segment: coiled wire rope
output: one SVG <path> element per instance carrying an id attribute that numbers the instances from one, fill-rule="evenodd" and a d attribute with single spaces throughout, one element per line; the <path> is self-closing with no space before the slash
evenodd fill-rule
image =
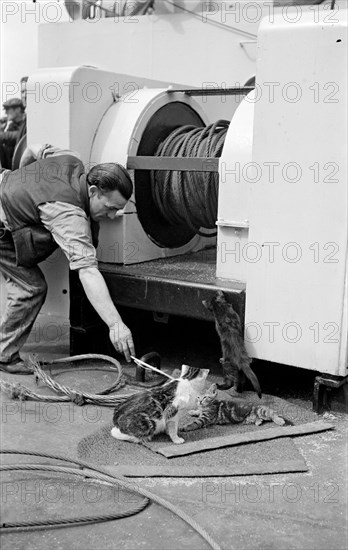
<path id="1" fill-rule="evenodd" d="M 0 530 L 2 533 L 21 529 L 30 530 L 36 528 L 49 527 L 60 527 L 73 524 L 78 525 L 106 521 L 123 517 L 127 517 L 143 510 L 148 504 L 150 500 L 169 510 L 184 521 L 198 533 L 210 546 L 214 550 L 222 550 L 219 545 L 207 532 L 207 531 L 185 512 L 170 502 L 146 489 L 132 485 L 130 490 L 128 479 L 120 475 L 111 473 L 105 468 L 100 467 L 96 468 L 90 463 L 64 456 L 34 451 L 23 451 L 12 449 L 2 449 L 0 454 L 26 455 L 52 459 L 75 464 L 79 469 L 68 467 L 43 464 L 4 464 L 0 465 L 0 471 L 12 471 L 16 470 L 23 471 L 49 471 L 70 474 L 87 477 L 95 481 L 100 481 L 105 482 L 113 486 L 118 485 L 127 490 L 129 490 L 146 498 L 138 504 L 131 510 L 110 515 L 108 515 L 57 520 L 47 520 L 31 522 L 8 522 L 0 525 Z"/>
<path id="2" fill-rule="evenodd" d="M 204 232 L 201 228 L 210 229 L 215 228 L 217 216 L 218 194 L 219 181 L 217 172 L 165 171 L 151 171 L 151 189 L 153 201 L 164 220 L 172 225 L 184 225 L 200 235 L 205 236 L 214 236 L 215 234 Z M 221 155 L 229 123 L 225 120 L 220 120 L 206 127 L 197 127 L 189 125 L 177 128 L 162 142 L 155 152 L 154 156 L 171 157 L 204 157 L 217 158 Z"/>

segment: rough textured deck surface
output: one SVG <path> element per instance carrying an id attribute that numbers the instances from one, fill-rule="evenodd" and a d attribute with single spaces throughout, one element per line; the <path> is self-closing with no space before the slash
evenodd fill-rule
<path id="1" fill-rule="evenodd" d="M 212 315 L 202 304 L 202 300 L 210 300 L 219 288 L 223 290 L 239 314 L 244 318 L 245 290 L 245 283 L 216 278 L 216 248 L 210 248 L 191 254 L 154 260 L 138 264 L 124 265 L 105 263 L 98 264 L 107 283 L 112 297 L 116 304 L 162 313 L 207 320 L 213 320 Z"/>
<path id="2" fill-rule="evenodd" d="M 280 550 L 343 550 L 347 547 L 346 528 L 346 434 L 347 426 L 345 413 L 337 411 L 337 402 L 331 420 L 335 425 L 335 430 L 296 438 L 295 443 L 309 468 L 307 473 L 282 473 L 252 476 L 189 478 L 130 479 L 130 484 L 148 488 L 177 505 L 203 525 L 225 550 L 275 549 Z M 138 515 L 121 520 L 80 527 L 41 530 L 29 533 L 12 533 L 1 536 L 1 550 L 25 549 L 36 550 L 57 549 L 92 550 L 144 550 L 207 549 L 208 545 L 187 525 L 167 511 L 156 505 L 151 505 Z M 14 472 L 3 475 L 2 521 L 14 521 L 107 513 L 133 506 L 139 499 L 122 491 L 116 492 L 103 485 L 94 486 L 86 480 L 82 481 L 71 477 L 46 473 L 34 475 L 30 472 Z M 1 443 L 3 448 L 32 449 L 75 456 L 79 440 L 110 421 L 113 410 L 72 405 L 21 403 L 11 401 L 2 394 Z M 183 350 L 180 338 L 172 337 L 172 348 L 166 342 L 167 356 L 163 363 L 172 369 L 178 367 L 185 353 L 188 364 L 208 364 L 209 345 L 203 337 L 197 346 L 194 341 Z M 36 352 L 50 360 L 69 354 L 68 338 L 60 337 L 53 341 L 50 332 L 43 331 L 40 341 L 33 335 L 25 351 Z M 299 397 L 307 381 L 301 369 L 293 369 L 287 388 L 292 390 L 292 401 L 311 411 L 311 395 Z M 34 457 L 29 458 L 12 456 L 6 458 L 6 462 L 43 462 Z M 67 320 L 39 318 L 42 327 L 52 327 L 53 321 L 59 326 Z M 28 377 L 2 374 L 1 378 L 28 384 Z M 275 380 L 268 393 L 284 395 Z M 60 382 L 73 383 L 73 376 L 60 378 Z M 106 380 L 98 381 L 98 387 L 104 387 Z M 117 466 L 107 466 L 112 471 L 119 471 Z M 87 381 L 85 374 L 81 380 L 85 385 Z M 285 372 L 280 365 L 277 372 Z"/>
<path id="3" fill-rule="evenodd" d="M 197 284 L 210 285 L 220 288 L 230 289 L 234 288 L 241 291 L 245 289 L 245 284 L 235 281 L 231 282 L 224 279 L 220 279 L 216 277 L 216 259 L 217 249 L 213 247 L 191 254 L 184 255 L 153 260 L 139 264 L 124 265 L 105 263 L 99 263 L 101 272 L 139 277 L 169 279 Z"/>

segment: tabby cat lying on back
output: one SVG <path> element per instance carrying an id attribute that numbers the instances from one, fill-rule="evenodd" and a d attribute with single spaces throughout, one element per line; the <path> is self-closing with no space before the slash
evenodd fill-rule
<path id="1" fill-rule="evenodd" d="M 183 364 L 180 378 L 172 380 L 158 387 L 150 389 L 134 395 L 120 396 L 119 403 L 115 409 L 113 419 L 115 427 L 111 429 L 111 435 L 117 439 L 134 442 L 149 441 L 156 434 L 163 432 L 167 433 L 173 442 L 177 444 L 184 443 L 184 439 L 177 435 L 180 410 L 189 409 L 196 405 L 198 395 L 203 389 L 209 370 L 194 368 Z"/>
<path id="2" fill-rule="evenodd" d="M 215 320 L 215 324 L 216 330 L 220 338 L 222 353 L 223 357 L 219 360 L 222 364 L 224 377 L 224 384 L 218 385 L 218 389 L 225 390 L 230 389 L 233 385 L 238 392 L 243 391 L 246 376 L 249 379 L 258 395 L 261 399 L 261 389 L 257 378 L 250 366 L 252 360 L 248 355 L 246 350 L 242 333 L 240 319 L 233 307 L 226 299 L 222 291 L 218 291 L 215 297 L 209 302 L 203 301 L 203 305 L 213 313 Z"/>
<path id="3" fill-rule="evenodd" d="M 271 421 L 279 425 L 283 425 L 288 422 L 278 415 L 269 407 L 262 405 L 256 405 L 251 402 L 242 403 L 231 400 L 220 400 L 217 396 L 217 385 L 213 383 L 204 395 L 197 398 L 198 404 L 198 409 L 189 412 L 191 416 L 197 416 L 197 418 L 190 423 L 184 426 L 181 431 L 190 431 L 216 424 L 230 424 L 239 423 L 260 425 L 264 421 Z"/>

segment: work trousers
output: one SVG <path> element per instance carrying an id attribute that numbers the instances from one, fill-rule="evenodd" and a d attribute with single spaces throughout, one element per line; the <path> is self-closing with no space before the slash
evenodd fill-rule
<path id="1" fill-rule="evenodd" d="M 27 339 L 37 316 L 45 300 L 47 292 L 47 285 L 43 273 L 39 267 L 26 268 L 16 265 L 16 255 L 12 236 L 11 232 L 0 226 L 0 272 L 4 278 L 6 284 L 7 296 L 6 304 L 1 303 L 0 340 L 0 362 L 10 363 L 20 359 L 19 352 Z"/>

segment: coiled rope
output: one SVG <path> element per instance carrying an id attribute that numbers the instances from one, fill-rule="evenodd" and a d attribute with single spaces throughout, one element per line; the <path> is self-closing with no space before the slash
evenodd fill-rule
<path id="1" fill-rule="evenodd" d="M 109 483 L 111 485 L 118 485 L 129 491 L 129 481 L 121 475 L 116 474 L 112 474 L 102 467 L 97 468 L 86 462 L 70 458 L 65 456 L 53 455 L 46 453 L 31 451 L 22 451 L 10 449 L 0 450 L 0 454 L 14 454 L 36 456 L 43 458 L 48 458 L 74 464 L 81 468 L 85 468 L 82 472 L 76 469 L 67 467 L 44 465 L 29 464 L 5 465 L 0 465 L 0 471 L 19 470 L 32 470 L 55 471 L 62 473 L 74 474 Z M 187 523 L 191 527 L 207 542 L 213 550 L 221 550 L 219 544 L 208 534 L 206 530 L 187 514 L 175 505 L 146 489 L 132 485 L 131 491 L 137 494 L 144 496 L 145 500 L 132 510 L 117 514 L 117 517 L 126 517 L 143 509 L 147 506 L 149 499 L 170 511 Z M 76 518 L 72 520 L 63 520 L 58 523 L 50 520 L 46 522 L 26 522 L 26 525 L 22 524 L 2 524 L 0 528 L 2 532 L 8 532 L 14 528 L 26 528 L 35 527 L 39 523 L 38 527 L 48 526 L 55 527 L 69 524 L 92 523 L 99 521 L 107 521 L 116 518 L 115 514 L 111 516 L 101 516 L 80 518 Z"/>
<path id="2" fill-rule="evenodd" d="M 97 368 L 95 363 L 97 360 L 101 360 L 107 363 L 107 367 L 102 367 L 102 370 L 117 370 L 117 378 L 113 385 L 99 392 L 98 394 L 103 395 L 111 393 L 125 386 L 127 382 L 123 377 L 124 374 L 120 363 L 115 358 L 101 354 L 83 354 L 64 358 L 56 359 L 52 361 L 45 361 L 44 364 L 53 366 L 62 364 L 63 366 L 69 363 L 80 362 L 85 360 L 94 362 L 93 366 L 89 367 L 84 366 L 82 370 L 96 370 Z M 30 355 L 27 361 L 28 367 L 35 371 L 36 366 L 40 371 L 42 374 L 41 363 L 37 358 L 36 355 Z"/>
<path id="3" fill-rule="evenodd" d="M 95 516 L 87 516 L 75 518 L 65 518 L 57 520 L 52 519 L 37 521 L 15 522 L 8 522 L 0 524 L 0 531 L 19 530 L 33 530 L 37 528 L 52 527 L 59 527 L 73 525 L 81 525 L 101 522 L 124 518 L 138 513 L 144 509 L 150 502 L 148 498 L 144 498 L 141 502 L 131 509 L 121 512 L 111 514 Z M 115 481 L 109 476 L 95 472 L 91 473 L 73 468 L 52 465 L 30 464 L 9 464 L 0 466 L 0 471 L 46 471 L 60 473 L 70 474 L 92 479 L 94 481 L 101 481 L 105 482 L 109 485 L 116 485 Z"/>
<path id="4" fill-rule="evenodd" d="M 201 228 L 211 229 L 215 227 L 217 216 L 218 194 L 218 174 L 213 172 L 163 171 L 151 171 L 151 188 L 153 201 L 164 220 L 172 225 L 184 225 L 202 236 L 213 236 L 217 233 L 205 233 Z M 175 130 L 163 141 L 155 152 L 155 156 L 169 157 L 210 157 L 217 158 L 221 155 L 229 123 L 225 120 L 219 120 L 213 124 L 206 127 L 197 127 L 189 125 L 180 127 Z"/>
<path id="5" fill-rule="evenodd" d="M 8 395 L 11 399 L 24 401 L 25 400 L 49 402 L 72 402 L 80 406 L 87 404 L 114 407 L 120 404 L 132 394 L 124 394 L 119 396 L 107 395 L 122 388 L 127 384 L 137 387 L 142 390 L 161 385 L 165 382 L 164 373 L 162 377 L 147 383 L 142 383 L 123 373 L 120 363 L 115 359 L 106 355 L 96 354 L 85 354 L 81 355 L 59 359 L 43 363 L 47 366 L 48 365 L 66 364 L 84 360 L 103 360 L 114 365 L 112 366 L 102 367 L 102 370 L 117 371 L 117 378 L 113 385 L 95 394 L 76 390 L 59 383 L 50 376 L 46 371 L 42 369 L 41 363 L 35 355 L 31 355 L 26 361 L 27 366 L 33 372 L 37 384 L 40 381 L 56 393 L 56 395 L 45 395 L 37 393 L 25 386 L 19 383 L 13 383 L 0 379 L 0 390 Z M 99 370 L 96 365 L 89 367 L 84 366 L 82 370 Z M 159 354 L 152 352 L 142 357 L 150 358 Z M 136 361 L 142 363 L 141 359 Z"/>
<path id="6" fill-rule="evenodd" d="M 42 369 L 39 361 L 34 357 L 30 355 L 29 361 L 34 373 L 37 382 L 41 381 L 44 385 L 48 387 L 58 394 L 53 396 L 38 394 L 20 383 L 14 384 L 0 379 L 0 390 L 9 395 L 12 399 L 51 402 L 72 402 L 80 406 L 86 404 L 90 404 L 113 407 L 122 403 L 131 394 L 122 395 L 118 396 L 114 395 L 103 395 L 105 392 L 114 391 L 122 386 L 120 377 L 122 373 L 121 366 L 119 369 L 119 376 L 117 382 L 109 389 L 104 391 L 99 394 L 93 394 L 72 389 L 64 385 L 60 384 L 51 377 Z M 64 359 L 59 361 L 64 364 Z"/>

